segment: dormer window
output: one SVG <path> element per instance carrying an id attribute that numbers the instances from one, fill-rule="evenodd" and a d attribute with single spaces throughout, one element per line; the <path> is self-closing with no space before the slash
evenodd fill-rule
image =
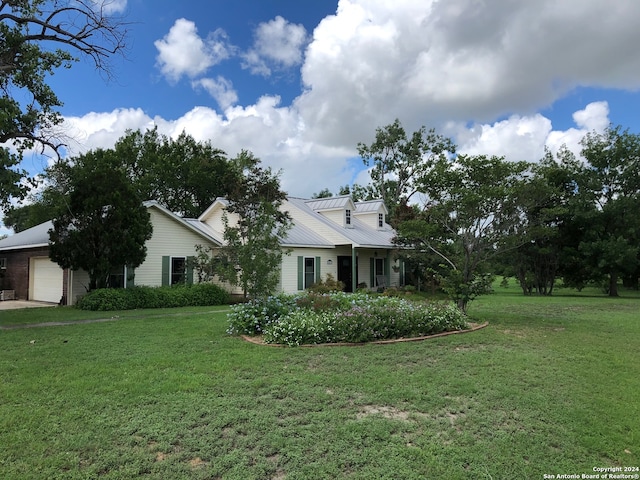
<path id="1" fill-rule="evenodd" d="M 352 225 L 351 224 L 351 211 L 350 209 L 346 209 L 345 212 L 345 224 L 348 226 Z"/>
<path id="2" fill-rule="evenodd" d="M 378 216 L 378 228 L 383 228 L 384 226 L 384 215 L 383 213 L 379 213 Z"/>

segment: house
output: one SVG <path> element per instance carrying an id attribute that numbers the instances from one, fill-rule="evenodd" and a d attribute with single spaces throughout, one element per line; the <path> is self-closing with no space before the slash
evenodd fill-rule
<path id="1" fill-rule="evenodd" d="M 280 208 L 289 213 L 293 220 L 293 226 L 281 243 L 282 247 L 291 253 L 283 257 L 279 286 L 280 292 L 293 293 L 303 290 L 330 274 L 336 279 L 345 283 L 345 291 L 352 292 L 361 284 L 371 289 L 402 284 L 404 266 L 392 258 L 394 231 L 386 222 L 388 212 L 382 200 L 354 202 L 349 195 L 308 200 L 289 196 Z M 219 198 L 197 220 L 207 226 L 215 237 L 221 241 L 224 229 L 222 218 L 227 203 L 225 199 Z"/>
<path id="2" fill-rule="evenodd" d="M 4 265 L 2 283 L 2 288 L 14 290 L 15 298 L 65 304 L 74 304 L 78 297 L 86 293 L 89 281 L 88 274 L 81 270 L 76 271 L 61 268 L 49 259 L 48 254 L 49 231 L 54 225 L 49 221 L 6 238 L 0 241 L 0 262 Z M 212 246 L 220 246 L 218 242 L 202 228 L 193 225 L 193 222 L 174 214 L 156 202 L 145 202 L 153 228 L 152 238 L 146 242 L 147 254 L 145 261 L 133 271 L 124 267 L 112 273 L 109 280 L 111 286 L 129 287 L 135 284 L 153 286 L 167 285 L 193 278 L 193 272 L 187 270 L 187 258 L 196 254 L 195 245 L 200 244 Z"/>
<path id="3" fill-rule="evenodd" d="M 287 293 L 301 291 L 329 275 L 345 284 L 345 290 L 350 292 L 363 285 L 370 289 L 403 284 L 403 265 L 392 258 L 394 230 L 386 223 L 387 208 L 381 200 L 354 202 L 349 195 L 321 199 L 287 198 L 281 208 L 288 211 L 293 221 L 293 226 L 281 241 L 282 246 L 289 254 L 283 256 L 278 289 Z M 144 202 L 150 214 L 153 228 L 152 238 L 147 242 L 147 256 L 144 262 L 133 271 L 124 267 L 113 272 L 109 279 L 112 286 L 127 287 L 134 285 L 158 286 L 193 281 L 194 274 L 186 260 L 196 254 L 196 245 L 204 245 L 215 249 L 223 244 L 224 225 L 222 217 L 229 202 L 219 197 L 198 219 L 185 219 L 171 212 L 156 202 Z M 74 304 L 77 298 L 86 292 L 88 277 L 87 272 L 62 269 L 48 258 L 48 232 L 52 227 L 52 222 L 46 222 L 0 241 L 0 268 L 2 268 L 4 287 L 14 289 L 16 298 L 68 304 Z M 229 222 L 236 220 L 230 215 Z"/>

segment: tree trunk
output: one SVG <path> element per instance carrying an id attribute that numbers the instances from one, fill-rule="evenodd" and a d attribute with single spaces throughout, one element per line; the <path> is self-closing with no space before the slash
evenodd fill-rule
<path id="1" fill-rule="evenodd" d="M 612 272 L 610 273 L 609 284 L 609 296 L 612 297 L 617 297 L 619 296 L 618 291 L 618 285 L 617 287 L 618 277 L 617 272 Z"/>

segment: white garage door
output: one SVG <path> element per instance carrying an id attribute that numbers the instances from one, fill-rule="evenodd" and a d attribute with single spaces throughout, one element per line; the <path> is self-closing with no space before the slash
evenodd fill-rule
<path id="1" fill-rule="evenodd" d="M 53 262 L 47 257 L 41 258 L 32 258 L 32 275 L 33 283 L 30 298 L 32 300 L 58 303 L 62 297 L 63 287 L 63 271 L 60 266 Z"/>

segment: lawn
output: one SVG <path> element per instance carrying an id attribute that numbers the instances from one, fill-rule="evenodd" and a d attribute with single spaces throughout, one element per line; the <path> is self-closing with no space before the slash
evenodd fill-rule
<path id="1" fill-rule="evenodd" d="M 110 313 L 118 321 L 0 331 L 0 479 L 82 479 L 93 478 L 206 479 L 433 478 L 542 479 L 544 475 L 593 474 L 594 467 L 640 467 L 640 297 L 623 292 L 628 297 L 616 299 L 564 291 L 551 298 L 523 297 L 513 287 L 472 302 L 469 313 L 474 321 L 490 321 L 490 326 L 476 332 L 411 343 L 354 347 L 280 348 L 254 345 L 226 335 L 226 315 L 221 307 Z M 106 317 L 96 314 L 62 308 L 1 312 L 0 325 Z"/>

